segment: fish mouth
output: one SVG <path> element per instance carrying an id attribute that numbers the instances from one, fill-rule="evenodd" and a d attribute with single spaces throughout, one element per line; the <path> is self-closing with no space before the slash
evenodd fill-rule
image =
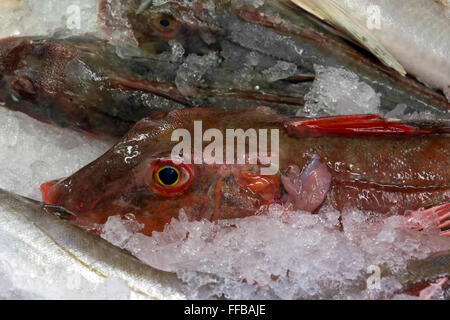
<path id="1" fill-rule="evenodd" d="M 16 37 L 11 37 L 0 39 L 0 71 L 2 73 L 15 70 L 19 64 L 22 56 L 24 52 L 32 43 L 32 39 L 24 37 Z"/>
<path id="2" fill-rule="evenodd" d="M 55 193 L 52 189 L 52 187 L 60 180 L 54 180 L 43 183 L 40 187 L 40 189 L 42 197 L 42 201 L 47 204 L 54 204 L 55 194 Z"/>
<path id="3" fill-rule="evenodd" d="M 60 180 L 53 180 L 43 183 L 40 187 L 42 197 L 42 201 L 41 206 L 46 212 L 56 216 L 62 219 L 71 219 L 77 216 L 76 215 L 63 207 L 59 205 L 56 205 L 57 190 L 53 188 Z"/>

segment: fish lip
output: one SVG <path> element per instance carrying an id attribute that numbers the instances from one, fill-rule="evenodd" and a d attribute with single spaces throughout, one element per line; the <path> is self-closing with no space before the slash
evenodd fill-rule
<path id="1" fill-rule="evenodd" d="M 13 36 L 1 39 L 0 40 L 0 72 L 11 71 L 15 70 L 20 62 L 21 58 L 18 56 L 30 47 L 28 46 L 33 42 L 33 38 L 30 37 Z M 13 52 L 17 57 L 11 57 Z"/>
<path id="2" fill-rule="evenodd" d="M 42 184 L 41 183 L 40 189 L 42 197 L 43 202 L 45 203 L 52 204 L 52 200 L 53 200 L 49 193 L 50 189 L 57 183 L 57 180 L 53 180 L 51 181 L 46 182 Z"/>
<path id="3" fill-rule="evenodd" d="M 43 203 L 42 201 L 40 207 L 48 213 L 56 216 L 62 219 L 70 219 L 77 216 L 76 215 L 62 206 L 56 204 L 55 198 L 55 194 L 56 190 L 52 190 L 57 184 L 61 180 L 54 180 L 43 183 L 40 187 Z"/>

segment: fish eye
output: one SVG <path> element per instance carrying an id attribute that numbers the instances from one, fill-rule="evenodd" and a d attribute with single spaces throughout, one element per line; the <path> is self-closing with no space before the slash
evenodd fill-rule
<path id="1" fill-rule="evenodd" d="M 157 171 L 156 176 L 158 182 L 163 186 L 165 186 L 170 187 L 176 185 L 180 180 L 180 172 L 176 167 L 170 166 L 163 166 Z"/>
<path id="2" fill-rule="evenodd" d="M 162 19 L 161 21 L 160 19 L 160 24 L 164 27 L 169 27 L 170 25 L 170 21 L 167 19 Z"/>
<path id="3" fill-rule="evenodd" d="M 152 23 L 153 23 L 154 29 L 156 31 L 162 36 L 164 37 L 171 38 L 175 37 L 180 27 L 180 23 L 173 17 L 167 14 L 163 14 L 155 18 Z"/>
<path id="4" fill-rule="evenodd" d="M 188 165 L 182 163 L 176 164 L 170 160 L 155 160 L 150 166 L 146 174 L 146 179 L 147 183 L 153 190 L 157 194 L 163 196 L 167 196 L 180 195 L 189 186 L 193 176 L 193 169 Z"/>

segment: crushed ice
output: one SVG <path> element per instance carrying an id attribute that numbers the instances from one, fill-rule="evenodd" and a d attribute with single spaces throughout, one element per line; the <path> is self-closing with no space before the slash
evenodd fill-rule
<path id="1" fill-rule="evenodd" d="M 70 0 L 48 1 L 23 0 L 19 1 L 9 1 L 12 5 L 7 5 L 0 3 L 0 19 L 2 27 L 0 29 L 0 38 L 8 37 L 12 35 L 19 36 L 31 36 L 52 34 L 57 30 L 70 28 L 73 34 L 94 33 L 99 33 L 97 23 L 98 1 L 92 0 Z"/>
<path id="2" fill-rule="evenodd" d="M 356 114 L 379 113 L 380 101 L 380 94 L 376 93 L 370 86 L 359 78 L 359 76 L 343 68 L 327 67 L 315 65 L 315 69 L 316 77 L 310 91 L 305 97 L 305 108 L 298 111 L 298 115 L 301 116 L 307 115 L 312 116 L 326 116 L 352 114 Z"/>
<path id="3" fill-rule="evenodd" d="M 69 176 L 101 155 L 114 143 L 108 139 L 103 140 L 95 139 L 73 131 L 42 123 L 29 117 L 24 114 L 0 108 L 0 188 L 19 194 L 41 200 L 39 185 L 44 182 Z"/>
<path id="4" fill-rule="evenodd" d="M 208 71 L 215 66 L 219 65 L 220 59 L 216 52 L 211 52 L 206 55 L 202 56 L 195 54 L 191 54 L 187 57 L 185 61 L 180 67 L 178 71 L 176 76 L 175 83 L 178 89 L 183 95 L 188 96 L 195 94 L 195 88 L 199 88 L 203 86 L 204 80 L 203 75 Z"/>
<path id="5" fill-rule="evenodd" d="M 408 110 L 408 106 L 405 104 L 398 104 L 394 109 L 384 114 L 385 119 L 386 118 L 390 118 L 406 120 L 436 120 L 436 115 L 429 111 L 425 111 L 419 112 L 415 111 L 409 112 Z"/>
<path id="6" fill-rule="evenodd" d="M 295 64 L 283 61 L 278 61 L 275 65 L 270 68 L 265 70 L 262 72 L 267 78 L 269 82 L 274 82 L 283 79 L 285 79 L 296 74 L 297 70 L 297 66 Z"/>
<path id="7" fill-rule="evenodd" d="M 407 262 L 412 259 L 423 259 L 431 253 L 450 249 L 450 241 L 438 236 L 437 226 L 429 227 L 426 232 L 413 231 L 404 227 L 405 217 L 379 217 L 355 210 L 348 210 L 342 213 L 342 223 L 344 231 L 340 231 L 339 212 L 332 209 L 324 209 L 317 215 L 299 211 L 287 212 L 278 205 L 271 205 L 268 215 L 254 216 L 243 219 L 220 221 L 216 224 L 208 221 L 189 221 L 181 209 L 179 219 L 173 219 L 163 232 L 154 232 L 151 238 L 137 232 L 143 227 L 129 217 L 123 221 L 119 216 L 110 217 L 104 227 L 102 237 L 127 250 L 144 262 L 159 269 L 174 272 L 186 283 L 188 298 L 203 299 L 223 297 L 233 299 L 280 299 L 330 298 L 335 299 L 376 298 L 400 298 L 394 294 L 403 287 L 395 275 L 405 272 Z M 391 271 L 394 275 L 381 277 L 379 288 L 368 287 L 369 271 L 373 267 Z"/>

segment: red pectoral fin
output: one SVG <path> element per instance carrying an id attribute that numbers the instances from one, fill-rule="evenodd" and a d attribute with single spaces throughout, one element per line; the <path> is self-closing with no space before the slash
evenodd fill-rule
<path id="1" fill-rule="evenodd" d="M 350 115 L 348 116 L 339 116 L 324 118 L 307 119 L 288 122 L 285 126 L 289 133 L 294 136 L 311 136 L 334 135 L 358 135 L 369 136 L 390 134 L 395 135 L 420 135 L 440 132 L 432 128 L 423 128 L 390 120 L 384 119 L 376 115 Z"/>

